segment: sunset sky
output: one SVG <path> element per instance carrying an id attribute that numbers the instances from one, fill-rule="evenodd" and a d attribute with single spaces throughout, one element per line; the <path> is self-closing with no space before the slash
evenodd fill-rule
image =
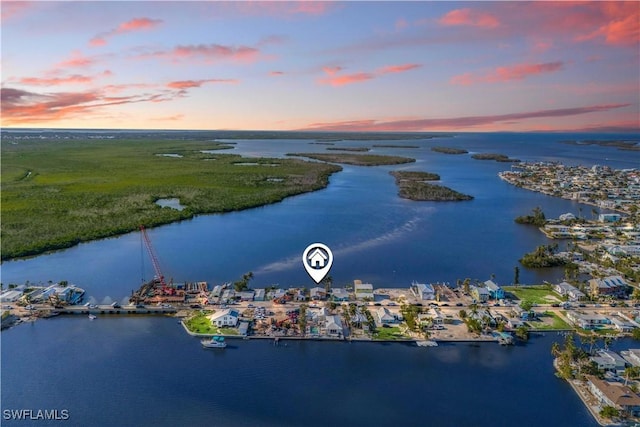
<path id="1" fill-rule="evenodd" d="M 40 128 L 212 129 L 390 131 L 538 131 L 551 130 L 640 131 L 640 7 L 638 2 L 312 2 L 176 2 L 154 1 L 130 2 L 1 2 L 2 127 Z"/>

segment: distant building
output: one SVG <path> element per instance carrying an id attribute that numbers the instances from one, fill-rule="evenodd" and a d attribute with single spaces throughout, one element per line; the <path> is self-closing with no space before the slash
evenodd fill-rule
<path id="1" fill-rule="evenodd" d="M 237 293 L 237 295 L 240 299 L 242 301 L 252 301 L 254 300 L 254 296 L 255 294 L 253 290 L 246 290 L 248 291 L 244 291 Z"/>
<path id="2" fill-rule="evenodd" d="M 265 299 L 265 289 L 255 289 L 254 300 L 255 301 L 264 301 Z"/>
<path id="3" fill-rule="evenodd" d="M 383 307 L 379 307 L 375 312 L 376 319 L 378 324 L 382 325 L 387 324 L 392 324 L 397 322 L 397 321 L 396 317 L 391 314 L 387 308 Z"/>
<path id="4" fill-rule="evenodd" d="M 368 283 L 363 283 L 359 280 L 354 280 L 354 286 L 355 298 L 358 300 L 369 300 L 373 301 L 374 297 L 373 290 L 373 285 Z"/>
<path id="5" fill-rule="evenodd" d="M 574 311 L 567 311 L 566 318 L 581 328 L 591 330 L 600 328 L 606 325 L 612 324 L 608 317 L 598 314 L 587 314 Z"/>
<path id="6" fill-rule="evenodd" d="M 489 300 L 490 294 L 488 289 L 484 287 L 475 286 L 471 286 L 470 289 L 471 296 L 475 299 L 476 302 L 486 302 Z"/>
<path id="7" fill-rule="evenodd" d="M 626 365 L 626 361 L 620 356 L 616 353 L 608 350 L 601 349 L 597 351 L 596 356 L 591 356 L 590 359 L 591 361 L 595 362 L 600 370 L 617 372 L 624 371 Z"/>
<path id="8" fill-rule="evenodd" d="M 640 349 L 629 349 L 629 350 L 625 352 L 621 352 L 622 355 L 628 363 L 634 366 L 639 367 L 640 367 Z"/>
<path id="9" fill-rule="evenodd" d="M 625 280 L 621 276 L 617 275 L 618 276 L 610 276 L 602 279 L 596 278 L 589 280 L 590 293 L 593 297 L 608 296 L 619 298 L 625 296 L 628 286 Z"/>
<path id="10" fill-rule="evenodd" d="M 640 415 L 640 397 L 628 387 L 618 383 L 611 383 L 600 379 L 594 376 L 589 375 L 587 378 L 590 392 L 598 399 L 600 407 L 609 406 L 616 408 L 624 414 L 632 416 L 636 416 Z"/>
<path id="11" fill-rule="evenodd" d="M 489 293 L 490 298 L 496 300 L 504 299 L 504 290 L 498 285 L 491 280 L 486 280 L 484 284 Z"/>
<path id="12" fill-rule="evenodd" d="M 419 299 L 424 300 L 435 300 L 435 291 L 433 285 L 429 284 L 425 284 L 413 282 L 411 286 L 412 291 Z"/>
<path id="13" fill-rule="evenodd" d="M 324 288 L 319 287 L 315 287 L 310 289 L 310 296 L 311 300 L 324 300 L 326 297 L 326 293 Z"/>
<path id="14" fill-rule="evenodd" d="M 553 290 L 557 293 L 562 296 L 567 296 L 570 301 L 576 301 L 585 299 L 588 297 L 584 293 L 572 285 L 566 282 L 562 282 L 553 286 Z"/>
<path id="15" fill-rule="evenodd" d="M 621 214 L 613 213 L 606 213 L 604 214 L 599 214 L 598 217 L 599 222 L 615 222 L 621 220 L 622 217 Z"/>
<path id="16" fill-rule="evenodd" d="M 334 288 L 331 290 L 332 294 L 332 300 L 335 301 L 348 301 L 349 299 L 349 293 L 343 288 Z"/>

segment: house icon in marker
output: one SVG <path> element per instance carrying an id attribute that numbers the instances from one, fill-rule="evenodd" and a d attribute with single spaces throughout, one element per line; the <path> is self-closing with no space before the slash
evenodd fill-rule
<path id="1" fill-rule="evenodd" d="M 314 268 L 323 268 L 328 260 L 328 256 L 320 249 L 316 248 L 312 253 L 307 256 L 307 259 L 310 266 Z"/>

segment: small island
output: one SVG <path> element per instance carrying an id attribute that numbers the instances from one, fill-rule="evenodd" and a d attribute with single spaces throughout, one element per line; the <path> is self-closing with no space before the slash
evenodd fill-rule
<path id="1" fill-rule="evenodd" d="M 461 201 L 474 199 L 468 195 L 463 194 L 444 186 L 423 182 L 426 181 L 436 181 L 440 179 L 439 175 L 433 173 L 417 171 L 391 171 L 390 174 L 395 177 L 396 183 L 399 188 L 399 197 L 416 201 Z"/>
<path id="2" fill-rule="evenodd" d="M 305 157 L 325 162 L 346 164 L 360 166 L 369 166 L 392 165 L 415 162 L 415 159 L 406 157 L 368 154 L 335 153 L 287 153 L 287 156 Z"/>
<path id="3" fill-rule="evenodd" d="M 432 147 L 431 150 L 432 151 L 445 154 L 466 154 L 469 152 L 466 150 L 452 147 L 448 147 L 436 146 L 437 147 Z"/>
<path id="4" fill-rule="evenodd" d="M 583 146 L 593 145 L 597 145 L 603 147 L 615 147 L 620 150 L 635 151 L 640 151 L 640 145 L 635 141 L 609 140 L 585 140 L 581 141 L 571 140 L 564 140 L 559 142 L 561 143 L 571 145 Z"/>
<path id="5" fill-rule="evenodd" d="M 366 152 L 370 151 L 370 149 L 366 147 L 327 147 L 326 150 L 340 151 L 357 152 Z"/>
<path id="6" fill-rule="evenodd" d="M 503 154 L 493 153 L 480 153 L 470 156 L 477 160 L 494 160 L 498 162 L 502 162 L 517 163 L 522 162 L 518 159 L 513 159 Z"/>

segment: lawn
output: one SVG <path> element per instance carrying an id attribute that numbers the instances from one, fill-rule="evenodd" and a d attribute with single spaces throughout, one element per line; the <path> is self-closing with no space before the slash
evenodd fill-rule
<path id="1" fill-rule="evenodd" d="M 543 330 L 570 330 L 574 329 L 571 325 L 566 322 L 559 316 L 553 312 L 547 311 L 541 314 L 541 321 L 526 321 L 532 329 Z"/>
<path id="2" fill-rule="evenodd" d="M 399 327 L 391 327 L 387 328 L 381 327 L 383 328 L 377 328 L 374 334 L 373 338 L 377 340 L 395 340 L 408 338 L 403 334 L 401 333 Z"/>
<path id="3" fill-rule="evenodd" d="M 51 250 L 66 248 L 82 242 L 131 232 L 143 225 L 150 227 L 190 218 L 198 214 L 234 211 L 281 201 L 286 197 L 327 187 L 330 174 L 342 170 L 339 166 L 296 159 L 245 158 L 229 153 L 231 146 L 213 141 L 133 139 L 92 140 L 80 139 L 58 140 L 19 140 L 1 144 L 2 167 L 1 178 L 2 260 L 39 254 Z M 156 200 L 176 197 L 185 209 L 179 210 L 157 205 Z"/>
<path id="4" fill-rule="evenodd" d="M 554 292 L 543 286 L 521 286 L 517 287 L 513 286 L 506 286 L 502 288 L 507 292 L 511 294 L 521 301 L 529 301 L 536 304 L 546 304 L 561 303 L 562 299 Z"/>

